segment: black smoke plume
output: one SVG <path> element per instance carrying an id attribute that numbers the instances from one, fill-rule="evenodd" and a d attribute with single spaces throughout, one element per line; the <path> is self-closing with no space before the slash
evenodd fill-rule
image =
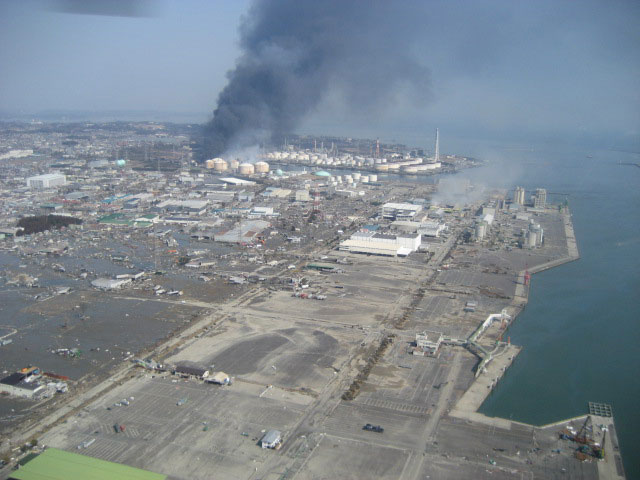
<path id="1" fill-rule="evenodd" d="M 240 43 L 242 54 L 233 70 L 228 73 L 228 83 L 219 95 L 213 118 L 204 126 L 203 159 L 220 155 L 229 150 L 256 144 L 274 135 L 292 132 L 303 118 L 330 94 L 337 95 L 347 107 L 357 112 L 378 113 L 401 93 L 410 93 L 412 105 L 421 104 L 428 97 L 428 70 L 415 61 L 417 49 L 429 46 L 415 44 L 422 29 L 426 28 L 423 2 L 359 0 L 257 0 L 242 21 L 240 29 Z"/>

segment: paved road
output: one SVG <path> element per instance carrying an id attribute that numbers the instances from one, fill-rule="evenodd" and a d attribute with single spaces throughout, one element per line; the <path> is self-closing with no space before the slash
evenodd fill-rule
<path id="1" fill-rule="evenodd" d="M 410 480 L 419 478 L 421 472 L 425 457 L 422 453 L 426 452 L 427 446 L 435 440 L 436 432 L 440 420 L 448 406 L 452 396 L 455 381 L 459 375 L 462 363 L 462 351 L 457 349 L 452 359 L 450 368 L 445 381 L 446 383 L 441 389 L 441 393 L 432 414 L 424 426 L 420 436 L 420 442 L 413 451 L 416 453 L 409 458 L 401 476 L 401 480 Z"/>

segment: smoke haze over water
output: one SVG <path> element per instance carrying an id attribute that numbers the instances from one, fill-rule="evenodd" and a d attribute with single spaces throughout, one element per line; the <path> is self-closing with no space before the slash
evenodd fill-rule
<path id="1" fill-rule="evenodd" d="M 418 33 L 424 28 L 425 14 L 420 2 L 346 2 L 338 0 L 315 2 L 292 0 L 266 0 L 255 3 L 241 23 L 240 32 L 241 55 L 234 69 L 228 73 L 228 83 L 219 96 L 212 120 L 205 127 L 203 147 L 205 157 L 219 155 L 232 148 L 239 148 L 257 143 L 273 135 L 290 132 L 328 96 L 337 97 L 351 108 L 374 115 L 405 95 L 410 96 L 413 105 L 426 103 L 428 96 L 429 74 L 426 68 L 417 62 L 413 53 Z"/>

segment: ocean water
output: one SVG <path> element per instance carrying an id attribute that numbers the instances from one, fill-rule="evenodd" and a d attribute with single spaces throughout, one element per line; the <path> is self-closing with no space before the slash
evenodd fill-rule
<path id="1" fill-rule="evenodd" d="M 553 195 L 552 200 L 568 199 L 581 258 L 577 261 L 532 276 L 529 304 L 508 331 L 512 342 L 524 347 L 513 365 L 481 408 L 482 413 L 540 425 L 586 413 L 589 401 L 608 403 L 612 405 L 627 478 L 640 478 L 640 413 L 638 409 L 640 391 L 640 167 L 619 164 L 625 162 L 640 163 L 640 154 L 611 151 L 579 151 L 567 149 L 514 149 L 498 154 L 501 162 L 515 162 L 523 168 L 513 180 L 529 190 L 539 187 L 564 195 Z"/>
<path id="2" fill-rule="evenodd" d="M 487 162 L 484 167 L 461 172 L 453 176 L 414 177 L 414 181 L 441 181 L 441 189 L 455 187 L 456 179 L 468 178 L 474 183 L 511 189 L 520 184 L 530 193 L 539 187 L 547 189 L 550 202 L 559 203 L 568 200 L 581 259 L 532 276 L 529 304 L 508 330 L 512 342 L 525 347 L 479 411 L 483 414 L 541 425 L 588 413 L 588 401 L 612 404 L 627 479 L 640 479 L 640 368 L 640 168 L 620 163 L 640 163 L 640 154 L 610 150 L 595 151 L 559 145 L 511 144 L 457 138 L 442 146 L 441 151 L 479 158 Z M 401 131 L 394 136 L 411 145 L 411 137 L 403 138 Z"/>

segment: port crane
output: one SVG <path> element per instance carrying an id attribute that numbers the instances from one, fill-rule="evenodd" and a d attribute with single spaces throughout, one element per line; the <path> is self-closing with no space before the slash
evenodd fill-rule
<path id="1" fill-rule="evenodd" d="M 574 439 L 577 443 L 584 444 L 590 444 L 592 441 L 588 433 L 589 423 L 592 427 L 591 415 L 588 415 L 583 424 L 581 428 L 575 436 Z"/>

